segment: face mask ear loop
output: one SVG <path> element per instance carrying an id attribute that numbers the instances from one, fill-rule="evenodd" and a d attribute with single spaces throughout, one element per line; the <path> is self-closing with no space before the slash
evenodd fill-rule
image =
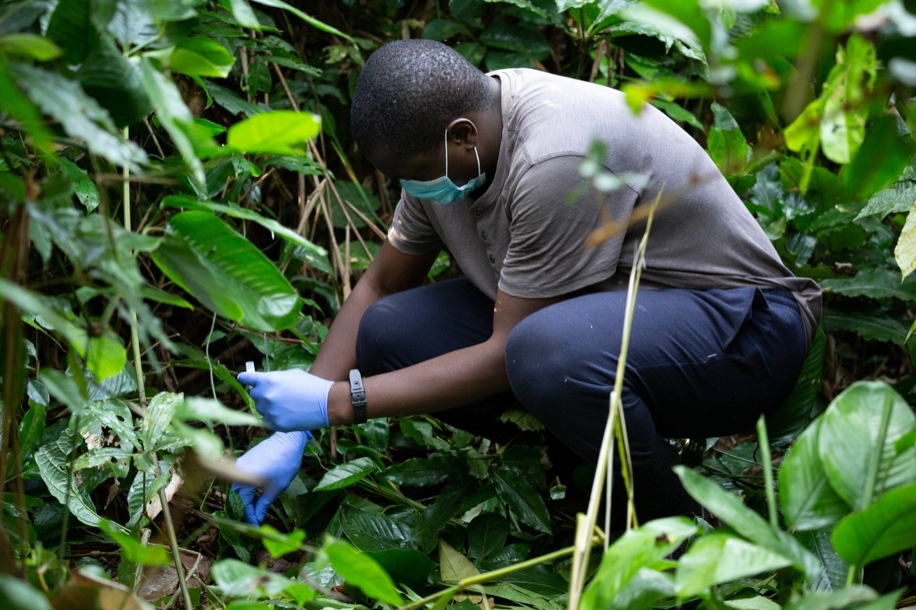
<path id="1" fill-rule="evenodd" d="M 479 155 L 476 147 L 475 145 L 474 149 L 477 162 L 478 172 L 478 177 L 481 173 L 481 168 L 480 164 Z"/>
<path id="2" fill-rule="evenodd" d="M 445 175 L 448 179 L 448 128 L 445 131 Z"/>

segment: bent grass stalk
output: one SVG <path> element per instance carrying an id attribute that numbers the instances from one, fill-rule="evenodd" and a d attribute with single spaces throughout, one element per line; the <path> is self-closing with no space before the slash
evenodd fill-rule
<path id="1" fill-rule="evenodd" d="M 587 514 L 578 517 L 570 582 L 568 608 L 575 610 L 579 606 L 586 579 L 590 546 L 587 542 L 596 528 L 597 518 L 603 483 L 607 485 L 605 524 L 605 551 L 609 543 L 607 537 L 610 525 L 613 467 L 612 438 L 616 438 L 622 466 L 621 471 L 627 493 L 627 529 L 637 524 L 633 499 L 632 467 L 622 405 L 620 399 L 637 292 L 642 269 L 645 263 L 646 249 L 654 215 L 662 195 L 663 188 L 656 196 L 647 214 L 647 224 L 635 258 L 629 281 L 622 339 L 614 388 L 610 396 L 610 410 L 593 482 Z"/>

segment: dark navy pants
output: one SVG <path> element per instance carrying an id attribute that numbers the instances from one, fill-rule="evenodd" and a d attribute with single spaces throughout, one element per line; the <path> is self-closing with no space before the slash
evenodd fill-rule
<path id="1" fill-rule="evenodd" d="M 701 438 L 738 433 L 752 429 L 760 414 L 777 408 L 792 391 L 806 354 L 806 341 L 799 309 L 787 291 L 740 288 L 700 291 L 673 289 L 639 291 L 623 381 L 622 399 L 634 466 L 649 461 L 657 437 Z M 506 368 L 513 392 L 435 414 L 454 426 L 493 438 L 505 431 L 497 416 L 515 400 L 542 422 L 549 431 L 586 460 L 596 460 L 608 413 L 609 395 L 614 385 L 623 328 L 626 291 L 593 293 L 569 299 L 536 312 L 521 322 L 511 333 L 506 347 Z M 367 310 L 358 330 L 357 359 L 364 376 L 400 369 L 487 340 L 492 332 L 493 303 L 464 278 L 428 285 L 382 299 Z"/>

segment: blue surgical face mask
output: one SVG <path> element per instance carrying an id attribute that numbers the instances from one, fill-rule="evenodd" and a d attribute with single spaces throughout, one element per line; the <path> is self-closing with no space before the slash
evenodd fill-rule
<path id="1" fill-rule="evenodd" d="M 486 176 L 481 172 L 479 156 L 475 145 L 474 150 L 477 160 L 478 176 L 472 179 L 466 184 L 460 187 L 454 184 L 448 176 L 448 131 L 446 128 L 445 137 L 445 164 L 446 172 L 444 176 L 430 181 L 400 180 L 400 184 L 409 195 L 417 198 L 430 200 L 443 205 L 450 204 L 466 197 L 471 193 L 485 184 Z"/>

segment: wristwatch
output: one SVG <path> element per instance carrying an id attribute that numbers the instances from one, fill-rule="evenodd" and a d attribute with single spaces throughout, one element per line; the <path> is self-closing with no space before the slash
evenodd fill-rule
<path id="1" fill-rule="evenodd" d="M 354 423 L 365 423 L 367 420 L 367 403 L 361 375 L 359 369 L 353 369 L 349 371 L 349 378 L 351 399 L 354 415 Z"/>

